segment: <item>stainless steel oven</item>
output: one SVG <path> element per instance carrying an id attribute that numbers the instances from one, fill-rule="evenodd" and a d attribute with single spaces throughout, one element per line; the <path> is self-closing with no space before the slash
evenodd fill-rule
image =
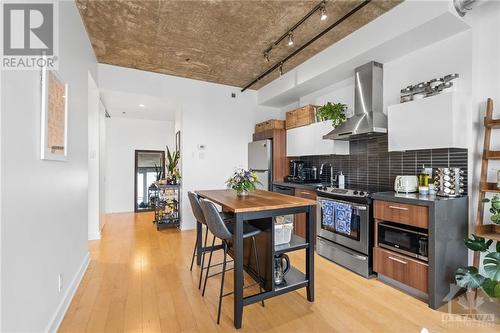
<path id="1" fill-rule="evenodd" d="M 367 197 L 347 197 L 342 198 L 326 197 L 319 193 L 317 201 L 317 234 L 318 238 L 317 253 L 357 273 L 366 277 L 372 275 L 372 264 L 373 228 L 371 206 L 371 200 Z M 337 207 L 343 207 L 344 210 L 348 208 L 347 220 L 338 219 L 340 213 Z"/>
<path id="2" fill-rule="evenodd" d="M 359 252 L 367 254 L 369 249 L 368 228 L 369 230 L 369 205 L 365 204 L 355 203 L 334 199 L 319 197 L 317 207 L 318 224 L 317 225 L 317 235 L 323 238 L 337 243 Z M 350 226 L 347 231 L 336 223 L 335 211 L 331 211 L 331 220 L 325 221 L 325 214 L 330 214 L 330 212 L 326 212 L 324 211 L 329 202 L 334 205 L 337 203 L 343 203 L 351 206 L 351 217 Z"/>

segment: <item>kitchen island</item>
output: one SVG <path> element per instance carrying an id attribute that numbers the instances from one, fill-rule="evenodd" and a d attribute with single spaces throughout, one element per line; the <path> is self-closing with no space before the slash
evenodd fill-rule
<path id="1" fill-rule="evenodd" d="M 290 196 L 272 192 L 260 190 L 253 191 L 246 197 L 238 197 L 234 190 L 208 190 L 204 191 L 195 191 L 199 196 L 220 205 L 227 211 L 234 213 L 235 225 L 233 237 L 234 281 L 234 326 L 238 329 L 242 327 L 243 307 L 260 301 L 305 287 L 307 291 L 307 298 L 309 302 L 314 302 L 314 253 L 313 230 L 314 226 L 313 213 L 316 202 L 308 199 Z M 287 283 L 283 285 L 275 285 L 271 278 L 271 284 L 260 293 L 248 297 L 243 297 L 243 271 L 244 267 L 243 242 L 243 222 L 247 221 L 268 219 L 272 223 L 272 217 L 299 213 L 306 213 L 306 238 L 294 237 L 289 244 L 274 246 L 274 227 L 270 226 L 269 230 L 271 231 L 269 257 L 264 260 L 268 266 L 272 265 L 268 269 L 272 270 L 273 259 L 274 255 L 294 250 L 305 249 L 306 261 L 306 267 L 304 273 L 293 267 L 289 271 L 286 276 Z"/>

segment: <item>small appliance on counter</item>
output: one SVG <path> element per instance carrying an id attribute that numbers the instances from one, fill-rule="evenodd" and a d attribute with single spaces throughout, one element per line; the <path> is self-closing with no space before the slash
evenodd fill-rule
<path id="1" fill-rule="evenodd" d="M 317 168 L 313 166 L 314 167 L 305 167 L 305 162 L 298 160 L 291 160 L 290 163 L 290 175 L 285 177 L 285 182 L 298 183 L 319 183 Z"/>
<path id="2" fill-rule="evenodd" d="M 465 193 L 465 189 L 464 178 L 464 171 L 459 168 L 438 168 L 435 175 L 434 179 L 434 183 L 438 191 L 436 195 L 446 197 L 454 197 L 459 196 Z"/>
<path id="3" fill-rule="evenodd" d="M 417 176 L 403 175 L 400 175 L 396 176 L 394 187 L 394 191 L 398 193 L 407 193 L 405 194 L 418 192 L 419 184 L 419 180 Z"/>
<path id="4" fill-rule="evenodd" d="M 305 162 L 300 160 L 291 160 L 289 165 L 290 169 L 290 176 L 294 177 L 298 177 L 305 165 Z"/>

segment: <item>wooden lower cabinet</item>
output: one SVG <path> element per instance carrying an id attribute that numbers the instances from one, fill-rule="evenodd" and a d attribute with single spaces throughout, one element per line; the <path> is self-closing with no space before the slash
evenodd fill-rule
<path id="1" fill-rule="evenodd" d="M 386 201 L 376 200 L 374 204 L 374 218 L 378 220 L 382 220 L 395 222 L 422 228 L 428 228 L 429 220 L 429 214 L 428 207 Z"/>
<path id="2" fill-rule="evenodd" d="M 383 249 L 378 247 L 374 247 L 374 271 L 381 274 L 428 294 L 428 264 L 388 250 Z"/>
<path id="3" fill-rule="evenodd" d="M 294 219 L 294 234 L 306 239 L 306 216 L 305 212 L 300 214 L 295 214 Z M 295 191 L 295 196 L 312 200 L 316 200 L 317 196 L 316 192 L 314 191 L 304 189 L 296 188 Z M 314 227 L 313 238 L 316 239 L 316 212 L 314 209 L 313 214 Z"/>

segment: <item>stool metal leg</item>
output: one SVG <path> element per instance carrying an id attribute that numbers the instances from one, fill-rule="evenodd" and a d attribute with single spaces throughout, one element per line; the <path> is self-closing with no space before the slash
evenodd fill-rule
<path id="1" fill-rule="evenodd" d="M 252 236 L 252 245 L 256 262 L 258 277 L 259 289 L 262 294 L 263 291 L 262 286 L 262 282 L 260 276 L 261 271 L 260 270 L 259 260 L 257 252 L 255 237 L 256 236 Z M 264 306 L 264 300 L 261 301 L 262 306 Z"/>
<path id="2" fill-rule="evenodd" d="M 202 248 L 202 257 L 200 269 L 199 285 L 198 288 L 199 290 L 201 287 L 202 279 L 203 275 L 204 261 L 206 249 L 205 251 L 206 246 L 207 248 L 208 231 L 209 231 L 207 226 L 205 235 L 204 244 Z"/>
<path id="3" fill-rule="evenodd" d="M 196 253 L 199 243 L 198 245 L 198 237 L 196 237 L 195 243 L 193 251 L 191 263 L 190 267 L 190 271 L 192 271 L 193 266 Z"/>
<path id="4" fill-rule="evenodd" d="M 223 295 L 224 281 L 226 268 L 227 258 L 227 245 L 225 241 L 223 241 L 223 246 L 224 254 L 222 272 L 221 283 L 219 297 L 218 313 L 217 320 L 217 324 L 221 323 L 220 322 L 220 320 L 222 301 Z"/>
<path id="5" fill-rule="evenodd" d="M 216 238 L 214 235 L 212 245 L 212 250 L 211 248 L 209 259 L 206 273 L 204 283 L 202 294 L 202 296 L 204 296 L 206 288 L 206 286 L 209 274 L 209 270 L 211 265 L 211 262 L 213 254 L 213 247 L 215 246 L 215 242 Z M 202 273 L 203 271 L 203 266 L 201 271 Z"/>

